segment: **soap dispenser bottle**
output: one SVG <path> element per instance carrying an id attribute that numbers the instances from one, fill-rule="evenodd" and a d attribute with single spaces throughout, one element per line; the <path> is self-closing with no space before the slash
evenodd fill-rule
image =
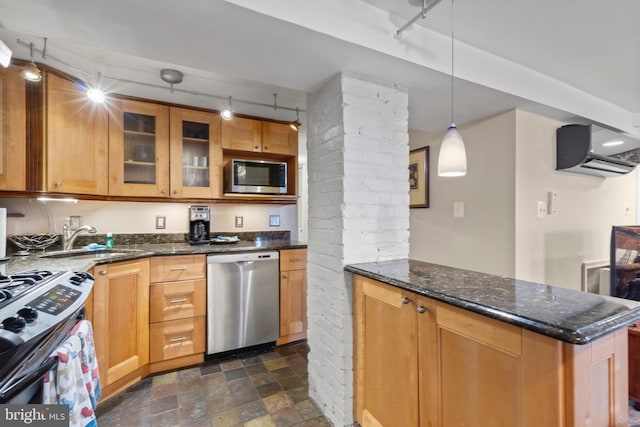
<path id="1" fill-rule="evenodd" d="M 108 249 L 113 248 L 114 245 L 112 233 L 107 233 L 106 240 L 106 246 Z"/>

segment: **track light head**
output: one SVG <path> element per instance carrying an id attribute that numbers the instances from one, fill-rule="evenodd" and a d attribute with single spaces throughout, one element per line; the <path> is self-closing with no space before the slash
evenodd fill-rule
<path id="1" fill-rule="evenodd" d="M 223 109 L 220 114 L 222 119 L 227 121 L 232 119 L 233 117 L 233 113 L 231 107 L 232 102 L 232 98 L 233 97 L 229 96 L 229 100 L 228 107 Z"/>
<path id="2" fill-rule="evenodd" d="M 42 77 L 42 76 L 41 72 L 33 61 L 32 61 L 23 68 L 22 72 L 22 76 L 27 80 L 35 82 L 41 81 Z"/>

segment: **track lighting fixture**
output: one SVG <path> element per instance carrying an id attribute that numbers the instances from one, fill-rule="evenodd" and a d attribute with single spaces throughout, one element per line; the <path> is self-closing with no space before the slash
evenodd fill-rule
<path id="1" fill-rule="evenodd" d="M 302 124 L 299 119 L 299 109 L 300 108 L 296 107 L 296 119 L 295 121 L 290 123 L 290 125 L 291 129 L 297 132 Z"/>
<path id="2" fill-rule="evenodd" d="M 227 121 L 232 119 L 233 117 L 233 113 L 231 109 L 232 99 L 231 95 L 228 98 L 229 102 L 228 107 L 222 110 L 220 114 L 221 114 L 222 119 L 227 120 Z"/>
<path id="3" fill-rule="evenodd" d="M 105 94 L 101 88 L 102 79 L 102 75 L 99 71 L 98 76 L 98 84 L 94 87 L 90 87 L 86 92 L 88 98 L 95 103 L 103 103 L 106 98 Z"/>
<path id="4" fill-rule="evenodd" d="M 24 67 L 22 71 L 22 76 L 26 79 L 30 81 L 38 82 L 42 79 L 42 75 L 40 71 L 34 62 L 33 57 L 33 51 L 34 47 L 32 42 L 30 45 L 30 50 L 31 62 Z"/>

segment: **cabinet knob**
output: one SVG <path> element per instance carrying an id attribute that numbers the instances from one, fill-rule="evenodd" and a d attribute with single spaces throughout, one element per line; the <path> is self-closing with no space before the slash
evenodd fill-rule
<path id="1" fill-rule="evenodd" d="M 161 190 L 160 188 L 160 193 L 163 194 L 165 194 L 166 191 L 163 187 Z"/>
<path id="2" fill-rule="evenodd" d="M 107 275 L 107 271 L 106 270 L 102 270 L 98 273 L 101 275 Z"/>
<path id="3" fill-rule="evenodd" d="M 178 193 L 178 190 L 174 190 L 173 193 L 175 195 L 179 194 Z"/>
<path id="4" fill-rule="evenodd" d="M 288 275 L 287 274 L 283 274 L 282 276 L 284 279 L 288 279 Z"/>
<path id="5" fill-rule="evenodd" d="M 62 187 L 62 183 L 58 181 L 54 183 L 55 188 L 57 188 L 58 189 Z"/>
<path id="6" fill-rule="evenodd" d="M 421 314 L 425 313 L 428 310 L 423 306 L 418 306 L 417 308 L 417 312 Z"/>
<path id="7" fill-rule="evenodd" d="M 256 150 L 258 150 L 260 147 L 257 145 L 255 145 L 254 148 Z"/>
<path id="8" fill-rule="evenodd" d="M 269 149 L 269 147 L 268 146 L 264 146 L 263 149 L 264 151 L 265 149 L 265 151 Z"/>
<path id="9" fill-rule="evenodd" d="M 407 297 L 403 297 L 402 299 L 402 303 L 404 304 L 408 304 L 412 301 Z"/>

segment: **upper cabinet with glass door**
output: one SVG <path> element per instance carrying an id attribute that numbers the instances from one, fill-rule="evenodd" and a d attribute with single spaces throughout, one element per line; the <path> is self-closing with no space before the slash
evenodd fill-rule
<path id="1" fill-rule="evenodd" d="M 171 196 L 181 198 L 214 198 L 219 196 L 221 192 L 221 184 L 220 180 L 222 171 L 221 165 L 222 157 L 220 142 L 220 118 L 218 114 L 179 108 L 171 108 L 170 144 L 171 158 L 170 164 L 171 176 Z"/>
<path id="2" fill-rule="evenodd" d="M 109 194 L 123 196 L 158 197 L 169 197 L 169 107 L 156 104 L 129 100 L 114 100 L 110 105 L 109 134 L 109 163 L 110 173 Z"/>

